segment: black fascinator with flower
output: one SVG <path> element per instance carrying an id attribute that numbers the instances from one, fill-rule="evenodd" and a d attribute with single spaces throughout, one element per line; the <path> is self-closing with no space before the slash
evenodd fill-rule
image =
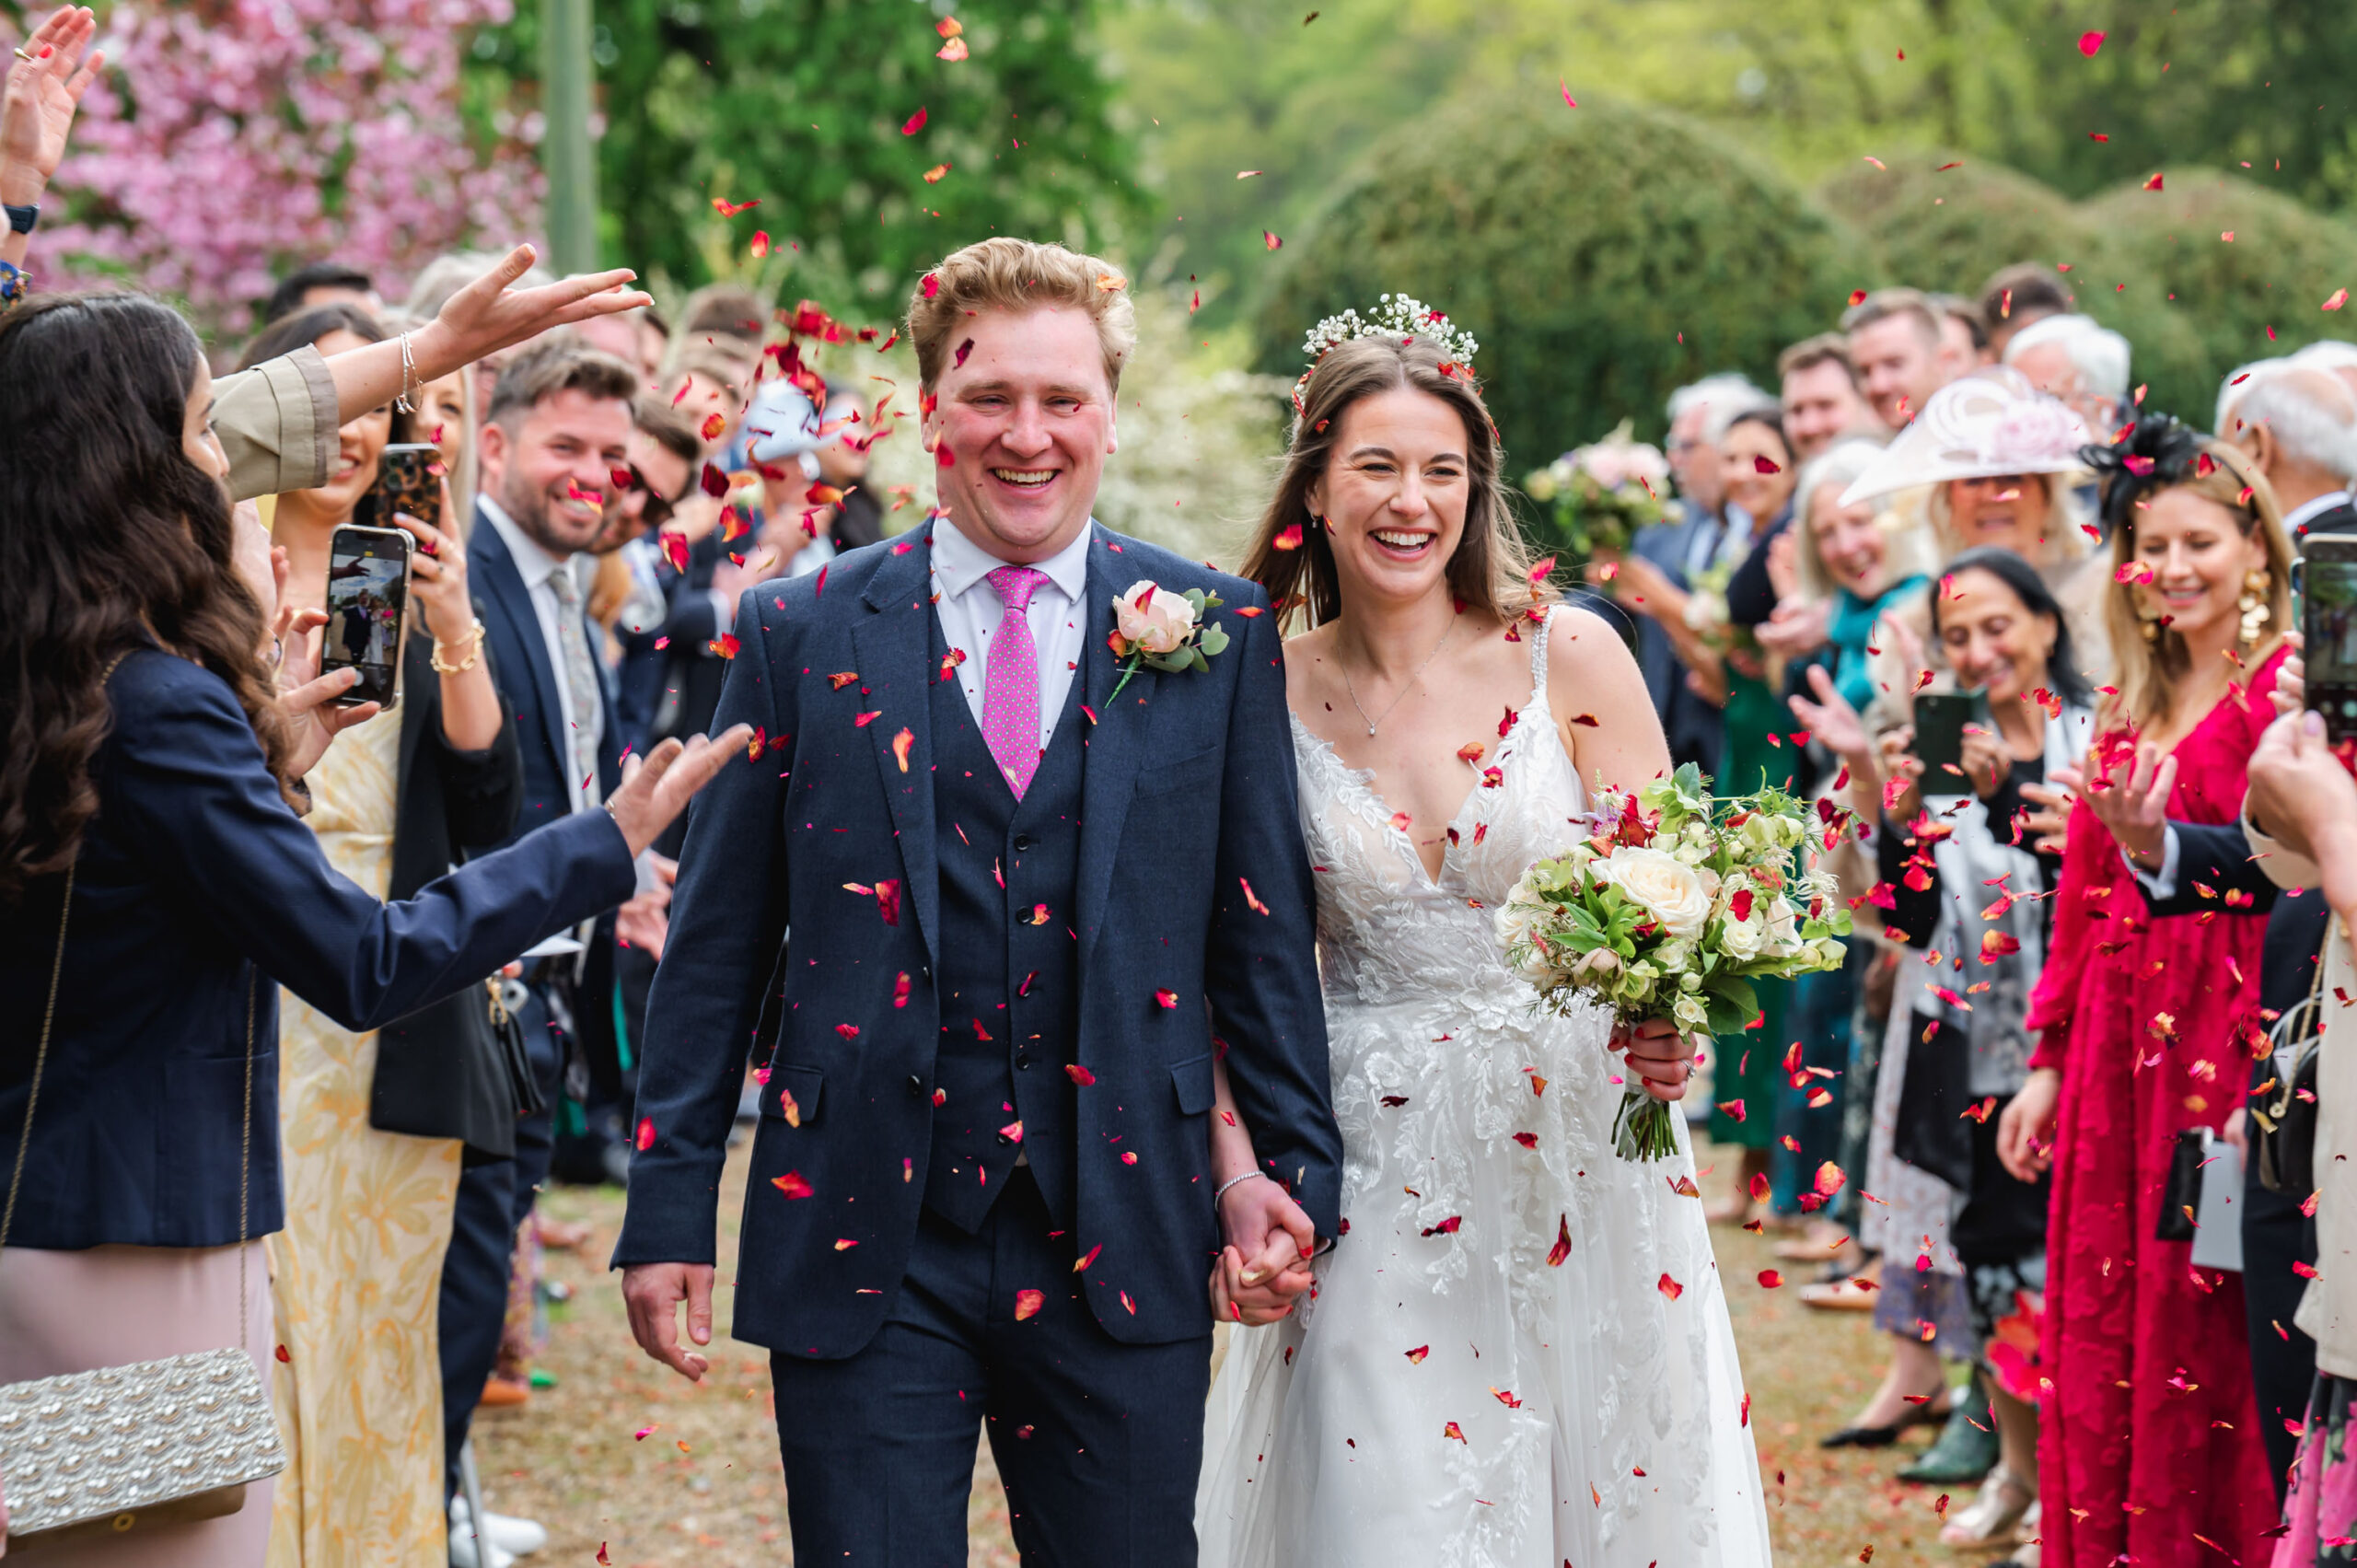
<path id="1" fill-rule="evenodd" d="M 2136 506 L 2154 494 L 2208 474 L 2215 461 L 2203 452 L 2204 435 L 2173 415 L 2158 412 L 2142 413 L 2122 438 L 2111 443 L 2090 443 L 2080 449 L 2081 459 L 2097 477 L 2100 487 L 2099 509 L 2107 537 L 2124 528 L 2132 533 Z"/>

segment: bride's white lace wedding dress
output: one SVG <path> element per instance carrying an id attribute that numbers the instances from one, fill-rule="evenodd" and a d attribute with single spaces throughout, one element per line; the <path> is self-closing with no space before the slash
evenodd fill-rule
<path id="1" fill-rule="evenodd" d="M 1302 817 L 1316 882 L 1335 1108 L 1345 1142 L 1342 1240 L 1319 1262 L 1317 1290 L 1288 1320 L 1236 1333 L 1211 1400 L 1198 1519 L 1203 1568 L 1632 1568 L 1768 1563 L 1767 1523 L 1728 1312 L 1699 1200 L 1676 1189 L 1694 1169 L 1681 1127 L 1678 1156 L 1643 1164 L 1617 1156 L 1609 1135 L 1623 1087 L 1601 1010 L 1562 1020 L 1534 1011 L 1530 988 L 1502 967 L 1491 917 L 1526 867 L 1581 834 L 1588 801 L 1547 706 L 1546 633 L 1580 624 L 1560 610 L 1531 636 L 1535 691 L 1488 762 L 1500 773 L 1460 808 L 1436 882 L 1369 782 L 1295 721 Z"/>

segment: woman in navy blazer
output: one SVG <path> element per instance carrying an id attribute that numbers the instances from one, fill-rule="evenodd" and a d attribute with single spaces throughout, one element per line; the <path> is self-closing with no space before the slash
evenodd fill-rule
<path id="1" fill-rule="evenodd" d="M 569 818 L 387 905 L 334 873 L 296 813 L 300 774 L 339 725 L 373 710 L 291 713 L 268 671 L 269 624 L 251 576 L 239 573 L 222 452 L 207 428 L 211 378 L 193 331 L 164 306 L 134 296 L 52 296 L 0 315 L 0 1169 L 19 1171 L 0 1270 L 0 1382 L 243 1342 L 267 1355 L 269 1307 L 248 1304 L 237 1243 L 279 1228 L 275 986 L 283 984 L 351 1029 L 369 1029 L 473 983 L 538 940 L 630 896 L 633 860 L 742 741 L 656 751 L 598 811 Z M 239 1516 L 192 1527 L 176 1563 L 258 1563 L 270 1505 L 251 1493 Z M 351 684 L 342 674 L 311 685 L 308 698 Z"/>

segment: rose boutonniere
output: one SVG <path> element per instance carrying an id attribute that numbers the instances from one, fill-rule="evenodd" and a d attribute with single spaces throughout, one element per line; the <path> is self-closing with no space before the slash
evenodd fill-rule
<path id="1" fill-rule="evenodd" d="M 1196 588 L 1175 594 L 1148 580 L 1141 580 L 1113 601 L 1117 625 L 1107 641 L 1115 656 L 1123 660 L 1120 677 L 1110 696 L 1117 696 L 1142 663 L 1167 672 L 1208 669 L 1208 658 L 1223 652 L 1230 640 L 1222 627 L 1202 624 L 1202 616 L 1223 604 L 1217 596 Z"/>

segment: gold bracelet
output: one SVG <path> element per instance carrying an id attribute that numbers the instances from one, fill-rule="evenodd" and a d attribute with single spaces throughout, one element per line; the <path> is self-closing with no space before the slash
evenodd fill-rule
<path id="1" fill-rule="evenodd" d="M 429 651 L 430 667 L 437 675 L 449 676 L 465 673 L 474 668 L 479 661 L 486 632 L 484 625 L 479 618 L 473 621 L 471 642 L 472 645 L 463 661 L 453 664 L 444 662 L 441 652 L 442 643 L 437 639 Z"/>

